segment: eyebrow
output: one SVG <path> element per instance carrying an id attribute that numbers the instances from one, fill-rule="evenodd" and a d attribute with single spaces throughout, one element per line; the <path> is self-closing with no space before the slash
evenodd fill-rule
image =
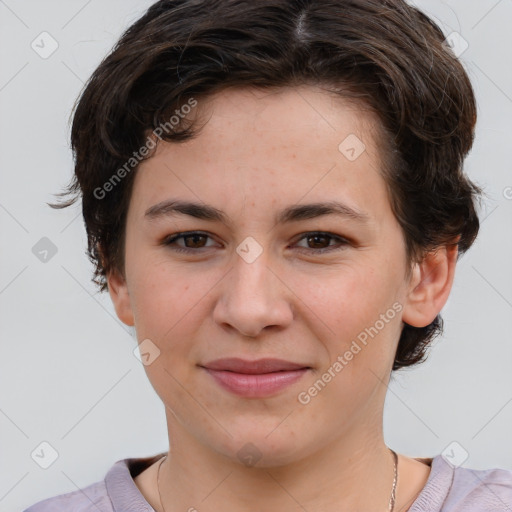
<path id="1" fill-rule="evenodd" d="M 329 201 L 300 205 L 293 205 L 288 207 L 281 211 L 276 215 L 274 220 L 276 224 L 281 224 L 306 220 L 329 215 L 336 215 L 348 218 L 361 223 L 367 223 L 371 220 L 368 214 L 337 201 Z M 210 205 L 195 202 L 178 200 L 166 200 L 152 206 L 146 210 L 144 217 L 151 221 L 170 216 L 179 215 L 186 215 L 195 218 L 208 221 L 217 221 L 229 226 L 231 223 L 229 217 L 222 211 Z"/>

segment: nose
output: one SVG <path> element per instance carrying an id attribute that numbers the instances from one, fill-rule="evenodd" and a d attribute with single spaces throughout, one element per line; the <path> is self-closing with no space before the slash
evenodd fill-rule
<path id="1" fill-rule="evenodd" d="M 266 256 L 264 251 L 256 260 L 249 263 L 237 254 L 234 257 L 233 268 L 227 274 L 220 284 L 220 294 L 214 309 L 214 321 L 223 328 L 233 330 L 244 336 L 256 338 L 265 330 L 275 329 L 280 330 L 289 326 L 293 319 L 293 310 L 291 301 L 293 294 L 280 277 L 278 270 Z"/>

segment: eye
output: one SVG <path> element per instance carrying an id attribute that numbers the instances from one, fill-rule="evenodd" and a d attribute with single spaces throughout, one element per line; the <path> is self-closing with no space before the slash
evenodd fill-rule
<path id="1" fill-rule="evenodd" d="M 313 247 L 306 247 L 308 253 L 309 252 L 320 253 L 329 252 L 342 249 L 349 244 L 349 241 L 337 235 L 325 232 L 311 232 L 303 235 L 298 241 L 304 240 L 308 243 L 313 245 Z M 339 243 L 333 246 L 329 244 L 332 241 L 336 241 Z"/>
<path id="2" fill-rule="evenodd" d="M 326 232 L 310 232 L 302 235 L 298 241 L 306 240 L 308 245 L 313 245 L 313 247 L 302 247 L 300 252 L 324 253 L 342 249 L 349 244 L 349 241 L 337 235 Z M 206 245 L 207 240 L 212 238 L 208 234 L 200 232 L 185 232 L 171 235 L 164 239 L 163 245 L 171 247 L 175 252 L 188 253 L 198 252 L 199 249 L 205 249 L 213 246 L 211 245 Z M 182 240 L 186 247 L 177 245 L 177 240 Z M 338 243 L 335 245 L 331 245 L 332 240 Z"/>
<path id="3" fill-rule="evenodd" d="M 185 253 L 198 252 L 194 250 L 211 247 L 205 245 L 205 241 L 211 237 L 205 233 L 199 232 L 187 232 L 185 233 L 180 233 L 174 234 L 166 238 L 163 242 L 164 245 L 169 246 L 176 252 L 183 252 Z M 177 240 L 183 240 L 185 244 L 185 247 L 177 246 L 176 243 Z"/>

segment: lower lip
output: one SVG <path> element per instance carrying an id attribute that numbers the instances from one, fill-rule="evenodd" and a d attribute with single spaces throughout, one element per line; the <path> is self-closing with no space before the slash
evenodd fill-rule
<path id="1" fill-rule="evenodd" d="M 208 368 L 204 368 L 215 380 L 221 386 L 225 389 L 239 396 L 258 398 L 268 396 L 276 393 L 296 382 L 304 376 L 308 369 L 306 368 L 290 371 L 282 371 L 263 374 L 244 374 L 221 370 L 213 370 Z"/>

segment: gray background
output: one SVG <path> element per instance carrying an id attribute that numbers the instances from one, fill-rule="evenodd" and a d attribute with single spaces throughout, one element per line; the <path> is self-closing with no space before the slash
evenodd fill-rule
<path id="1" fill-rule="evenodd" d="M 0 0 L 0 218 L 2 247 L 0 253 L 0 326 L 2 354 L 0 361 L 0 511 L 19 510 L 43 498 L 72 491 L 101 479 L 117 459 L 152 455 L 168 448 L 164 408 L 147 380 L 142 364 L 132 353 L 137 344 L 130 330 L 118 321 L 107 294 L 99 295 L 90 281 L 92 267 L 84 253 L 86 241 L 79 205 L 57 212 L 44 204 L 69 181 L 72 171 L 68 118 L 82 85 L 125 28 L 138 18 L 152 2 L 143 0 L 94 0 L 42 1 Z M 512 236 L 512 165 L 510 159 L 512 132 L 511 0 L 416 1 L 417 5 L 439 20 L 446 35 L 456 31 L 470 44 L 461 57 L 472 81 L 478 98 L 479 116 L 476 143 L 466 165 L 467 173 L 488 192 L 481 214 L 482 229 L 476 244 L 459 262 L 452 294 L 443 312 L 446 324 L 445 335 L 436 342 L 427 364 L 395 375 L 388 394 L 385 413 L 385 439 L 393 449 L 411 456 L 432 456 L 444 451 L 454 440 L 456 456 L 468 453 L 464 466 L 478 468 L 500 467 L 512 469 L 512 445 L 510 438 L 512 419 Z M 30 45 L 45 30 L 58 42 L 58 50 L 44 60 Z M 31 457 L 46 441 L 59 453 L 56 461 L 45 470 Z M 49 238 L 58 251 L 43 263 L 32 250 L 43 236 Z"/>

